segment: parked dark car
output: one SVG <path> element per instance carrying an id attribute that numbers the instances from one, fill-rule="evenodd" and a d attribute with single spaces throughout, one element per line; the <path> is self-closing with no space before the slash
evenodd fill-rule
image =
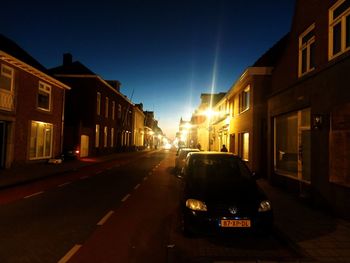
<path id="1" fill-rule="evenodd" d="M 195 233 L 213 233 L 243 231 L 252 231 L 265 234 L 270 232 L 273 224 L 273 214 L 270 201 L 258 186 L 253 174 L 239 157 L 229 153 L 198 152 L 188 153 L 182 178 L 184 185 L 181 201 L 183 220 L 183 229 L 185 235 L 191 235 Z"/>

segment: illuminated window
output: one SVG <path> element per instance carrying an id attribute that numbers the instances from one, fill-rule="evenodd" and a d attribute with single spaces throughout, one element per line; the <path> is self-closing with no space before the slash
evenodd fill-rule
<path id="1" fill-rule="evenodd" d="M 109 99 L 110 98 L 106 97 L 105 102 L 105 117 L 108 118 L 108 117 L 109 111 L 108 113 L 109 109 Z"/>
<path id="2" fill-rule="evenodd" d="M 52 143 L 53 129 L 53 125 L 49 123 L 38 122 L 36 121 L 32 121 L 31 124 L 30 142 L 29 157 L 32 160 L 36 159 L 40 159 L 51 158 L 52 154 Z"/>
<path id="3" fill-rule="evenodd" d="M 101 113 L 101 93 L 99 92 L 97 92 L 97 96 L 96 107 L 97 107 L 96 109 L 97 115 L 100 115 Z"/>
<path id="4" fill-rule="evenodd" d="M 350 48 L 350 0 L 340 0 L 329 9 L 329 60 L 349 50 Z"/>
<path id="5" fill-rule="evenodd" d="M 100 125 L 98 124 L 96 124 L 95 131 L 95 147 L 99 147 L 100 133 Z"/>
<path id="6" fill-rule="evenodd" d="M 299 36 L 299 68 L 298 73 L 299 77 L 311 71 L 315 68 L 315 61 L 314 63 L 315 53 L 314 51 L 315 47 L 315 39 L 314 32 L 315 24 L 313 24 L 304 32 Z"/>
<path id="7" fill-rule="evenodd" d="M 116 119 L 115 118 L 115 101 L 113 101 L 112 104 L 112 120 Z"/>
<path id="8" fill-rule="evenodd" d="M 114 147 L 114 128 L 111 128 L 111 147 Z"/>
<path id="9" fill-rule="evenodd" d="M 13 91 L 14 83 L 13 85 L 14 79 L 14 70 L 11 68 L 5 65 L 1 65 L 0 83 L 0 87 L 1 91 L 4 91 L 9 93 L 13 93 Z"/>
<path id="10" fill-rule="evenodd" d="M 47 111 L 50 111 L 51 107 L 51 86 L 41 82 L 39 82 L 38 101 L 37 101 L 39 109 Z"/>
<path id="11" fill-rule="evenodd" d="M 104 147 L 107 147 L 108 131 L 108 129 L 106 125 L 104 128 Z"/>
<path id="12" fill-rule="evenodd" d="M 248 161 L 249 159 L 249 133 L 245 132 L 247 133 L 240 133 L 238 138 L 239 142 L 239 147 L 238 152 L 239 150 L 239 156 L 243 159 L 241 160 Z"/>
<path id="13" fill-rule="evenodd" d="M 249 109 L 250 103 L 250 86 L 247 86 L 239 95 L 239 113 L 241 113 Z"/>

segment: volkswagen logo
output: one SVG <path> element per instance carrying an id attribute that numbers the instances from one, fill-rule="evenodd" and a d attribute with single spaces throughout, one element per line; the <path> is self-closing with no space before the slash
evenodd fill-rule
<path id="1" fill-rule="evenodd" d="M 230 213 L 234 215 L 237 214 L 238 210 L 237 207 L 231 207 L 228 209 Z"/>

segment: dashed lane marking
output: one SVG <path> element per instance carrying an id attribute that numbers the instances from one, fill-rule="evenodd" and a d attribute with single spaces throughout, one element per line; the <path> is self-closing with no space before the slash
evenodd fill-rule
<path id="1" fill-rule="evenodd" d="M 105 224 L 105 223 L 114 212 L 115 211 L 110 211 L 96 224 L 99 226 L 101 226 Z"/>
<path id="2" fill-rule="evenodd" d="M 63 187 L 67 185 L 71 184 L 71 182 L 67 182 L 63 183 L 57 186 L 59 187 Z"/>
<path id="3" fill-rule="evenodd" d="M 75 245 L 74 245 L 72 249 L 68 251 L 66 255 L 59 260 L 58 263 L 65 263 L 69 261 L 73 256 L 82 246 L 83 245 L 79 245 L 77 244 Z"/>
<path id="4" fill-rule="evenodd" d="M 134 190 L 137 190 L 140 186 L 140 184 L 137 184 L 134 188 Z"/>
<path id="5" fill-rule="evenodd" d="M 41 194 L 45 192 L 43 191 L 39 191 L 41 192 L 36 192 L 36 193 L 23 197 L 27 199 L 28 198 L 30 198 Z"/>
<path id="6" fill-rule="evenodd" d="M 132 195 L 128 194 L 125 196 L 124 197 L 121 201 L 124 202 Z"/>

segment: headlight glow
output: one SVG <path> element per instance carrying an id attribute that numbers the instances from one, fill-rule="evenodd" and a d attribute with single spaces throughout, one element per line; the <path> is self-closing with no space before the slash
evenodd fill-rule
<path id="1" fill-rule="evenodd" d="M 260 212 L 266 212 L 271 210 L 271 203 L 267 200 L 265 200 L 261 202 L 258 210 Z"/>
<path id="2" fill-rule="evenodd" d="M 186 207 L 192 210 L 197 211 L 207 211 L 207 207 L 205 203 L 201 201 L 194 199 L 188 199 L 186 202 Z"/>

